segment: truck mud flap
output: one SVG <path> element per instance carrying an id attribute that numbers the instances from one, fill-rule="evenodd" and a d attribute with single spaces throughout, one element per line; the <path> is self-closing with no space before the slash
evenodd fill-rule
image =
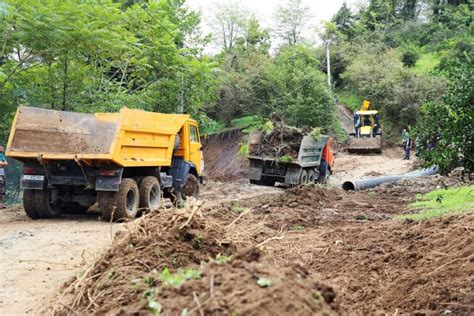
<path id="1" fill-rule="evenodd" d="M 289 165 L 287 168 L 286 174 L 285 177 L 285 184 L 292 185 L 298 185 L 299 183 L 300 174 L 302 169 L 302 168 L 296 165 L 295 166 Z"/>
<path id="2" fill-rule="evenodd" d="M 169 171 L 170 175 L 172 176 L 173 186 L 179 193 L 185 184 L 187 180 L 188 175 L 191 168 L 191 164 L 183 159 L 182 157 L 173 157 L 172 161 L 172 165 Z"/>
<path id="3" fill-rule="evenodd" d="M 263 166 L 263 162 L 258 160 L 250 160 L 248 177 L 249 177 L 250 180 L 260 181 L 262 178 Z"/>
<path id="4" fill-rule="evenodd" d="M 115 192 L 119 191 L 119 189 L 121 182 L 123 172 L 123 168 L 118 168 L 120 169 L 116 169 L 104 170 L 100 171 L 96 179 L 95 188 L 96 191 L 110 191 Z"/>

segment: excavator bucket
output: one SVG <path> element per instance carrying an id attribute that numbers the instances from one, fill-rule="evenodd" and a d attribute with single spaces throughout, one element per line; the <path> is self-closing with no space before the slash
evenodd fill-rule
<path id="1" fill-rule="evenodd" d="M 347 148 L 349 153 L 382 153 L 382 139 L 379 135 L 373 138 L 364 137 L 358 138 L 351 135 L 348 144 Z"/>

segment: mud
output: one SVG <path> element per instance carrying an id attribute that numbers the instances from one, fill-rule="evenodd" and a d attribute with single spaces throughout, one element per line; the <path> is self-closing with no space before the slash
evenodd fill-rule
<path id="1" fill-rule="evenodd" d="M 222 181 L 228 181 L 247 178 L 248 166 L 248 161 L 244 154 L 240 154 L 240 149 L 241 143 L 246 141 L 241 130 L 238 129 L 209 136 L 202 140 L 203 144 L 203 154 L 205 162 L 204 175 L 207 179 Z"/>

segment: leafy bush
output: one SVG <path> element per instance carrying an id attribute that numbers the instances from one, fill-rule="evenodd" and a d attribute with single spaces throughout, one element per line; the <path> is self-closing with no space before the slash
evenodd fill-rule
<path id="1" fill-rule="evenodd" d="M 404 66 L 410 68 L 414 66 L 420 57 L 420 55 L 416 48 L 412 46 L 409 46 L 402 51 L 401 60 Z"/>
<path id="2" fill-rule="evenodd" d="M 426 165 L 434 164 L 438 165 L 442 172 L 446 172 L 458 166 L 462 166 L 469 172 L 473 170 L 474 164 L 473 151 L 474 153 L 474 90 L 472 84 L 472 78 L 474 78 L 474 54 L 473 50 L 465 51 L 459 47 L 451 55 L 451 60 L 444 63 L 442 72 L 449 81 L 448 89 L 442 101 L 428 103 L 423 106 L 421 116 L 416 127 L 417 141 L 421 149 L 420 155 Z"/>

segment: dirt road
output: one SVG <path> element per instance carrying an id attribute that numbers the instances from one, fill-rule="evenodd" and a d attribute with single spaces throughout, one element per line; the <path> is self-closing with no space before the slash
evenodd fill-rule
<path id="1" fill-rule="evenodd" d="M 336 154 L 333 176 L 330 179 L 330 183 L 337 186 L 341 185 L 344 181 L 354 179 L 365 177 L 369 177 L 387 175 L 398 175 L 412 171 L 415 166 L 415 160 L 402 160 L 403 153 L 401 148 L 395 147 L 397 148 L 386 148 L 383 150 L 383 154 L 359 155 L 349 154 L 345 152 L 340 152 Z"/>
<path id="2" fill-rule="evenodd" d="M 97 215 L 68 215 L 56 220 L 29 220 L 20 207 L 0 211 L 0 276 L 0 315 L 35 314 L 49 301 L 55 296 L 63 283 L 76 274 L 81 272 L 111 244 L 112 237 L 118 230 L 126 229 L 125 224 L 110 224 L 99 221 Z M 401 161 L 401 151 L 394 149 L 385 151 L 384 156 L 358 156 L 341 153 L 337 156 L 334 176 L 330 183 L 338 185 L 347 178 L 383 174 L 395 174 L 407 172 L 412 168 L 412 162 Z M 211 182 L 203 189 L 202 198 L 207 204 L 228 202 L 281 193 L 284 189 L 249 185 L 246 180 L 236 180 L 228 183 Z"/>
<path id="3" fill-rule="evenodd" d="M 80 272 L 97 257 L 99 253 L 110 245 L 113 234 L 124 227 L 120 224 L 109 224 L 98 220 L 98 215 L 66 216 L 56 220 L 30 220 L 20 207 L 0 211 L 0 281 L 0 315 L 36 314 L 62 285 L 67 279 Z"/>

